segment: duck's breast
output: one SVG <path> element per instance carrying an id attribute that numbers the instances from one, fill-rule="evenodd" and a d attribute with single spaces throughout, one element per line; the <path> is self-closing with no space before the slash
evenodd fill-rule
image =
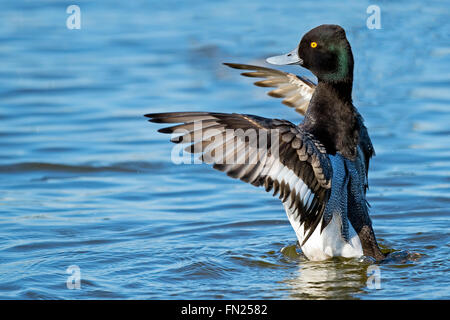
<path id="1" fill-rule="evenodd" d="M 347 205 L 348 189 L 347 187 L 349 179 L 347 171 L 344 164 L 345 160 L 339 153 L 334 156 L 329 156 L 333 169 L 333 174 L 331 190 L 331 194 L 324 212 L 324 219 L 331 219 L 327 226 L 321 232 L 323 219 L 319 224 L 307 242 L 302 246 L 302 250 L 306 257 L 311 260 L 324 260 L 336 256 L 349 257 L 359 257 L 363 255 L 360 239 L 352 226 L 349 222 L 347 216 Z M 305 237 L 303 226 L 298 219 L 296 219 L 293 210 L 289 208 L 290 204 L 288 200 L 284 205 L 288 218 L 296 234 L 300 244 Z"/>

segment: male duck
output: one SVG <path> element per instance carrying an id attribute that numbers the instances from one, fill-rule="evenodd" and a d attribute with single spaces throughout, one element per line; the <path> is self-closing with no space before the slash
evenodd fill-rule
<path id="1" fill-rule="evenodd" d="M 378 246 L 368 212 L 368 204 L 366 200 L 367 178 L 370 158 L 374 155 L 374 150 L 362 117 L 352 103 L 353 57 L 350 45 L 342 28 L 336 25 L 322 25 L 307 32 L 296 48 L 288 54 L 269 58 L 267 62 L 278 65 L 297 64 L 310 70 L 318 79 L 317 85 L 305 78 L 273 69 L 248 65 L 225 63 L 229 67 L 252 71 L 241 74 L 250 77 L 260 77 L 266 79 L 254 83 L 259 86 L 276 88 L 268 95 L 285 98 L 283 103 L 294 108 L 298 112 L 304 115 L 304 119 L 298 126 L 286 120 L 270 119 L 252 115 L 205 112 L 184 112 L 147 114 L 151 122 L 181 124 L 158 130 L 164 133 L 173 133 L 183 129 L 185 134 L 171 140 L 176 143 L 193 143 L 186 150 L 193 153 L 201 153 L 204 161 L 207 151 L 214 168 L 225 172 L 230 176 L 258 186 L 264 186 L 267 191 L 274 190 L 274 195 L 279 193 L 289 220 L 296 233 L 304 255 L 311 260 L 324 260 L 335 256 L 350 257 L 368 256 L 380 261 L 385 257 Z M 252 129 L 258 130 L 257 143 L 251 143 L 235 132 Z M 263 148 L 262 143 L 273 130 L 277 133 L 275 140 L 270 140 L 271 147 L 277 144 L 277 152 Z M 201 121 L 201 132 L 195 125 Z M 204 135 L 205 130 L 213 133 Z M 248 154 L 241 156 L 248 149 Z M 226 152 L 220 152 L 225 147 Z"/>

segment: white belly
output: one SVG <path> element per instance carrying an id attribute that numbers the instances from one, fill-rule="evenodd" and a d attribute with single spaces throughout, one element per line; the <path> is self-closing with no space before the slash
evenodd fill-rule
<path id="1" fill-rule="evenodd" d="M 362 256 L 363 252 L 360 240 L 353 227 L 349 223 L 349 241 L 347 242 L 341 237 L 341 219 L 339 215 L 335 214 L 330 222 L 321 233 L 320 233 L 322 222 L 320 222 L 311 236 L 308 240 L 301 248 L 305 256 L 309 259 L 315 261 L 320 261 L 339 256 L 349 258 Z M 288 204 L 284 204 L 285 209 L 289 220 L 297 236 L 299 243 L 301 244 L 305 237 L 303 226 L 298 221 L 294 220 L 293 216 L 290 212 Z"/>

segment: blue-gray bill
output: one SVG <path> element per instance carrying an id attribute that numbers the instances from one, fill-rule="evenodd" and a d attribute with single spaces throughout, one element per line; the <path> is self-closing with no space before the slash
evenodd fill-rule
<path id="1" fill-rule="evenodd" d="M 298 47 L 295 48 L 295 49 L 286 54 L 270 57 L 265 60 L 270 64 L 277 65 L 291 65 L 296 64 L 301 65 L 303 64 L 303 60 L 298 56 Z"/>

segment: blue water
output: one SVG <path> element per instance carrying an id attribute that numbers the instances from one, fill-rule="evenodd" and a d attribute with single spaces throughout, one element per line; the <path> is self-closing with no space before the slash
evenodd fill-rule
<path id="1" fill-rule="evenodd" d="M 0 298 L 13 299 L 260 299 L 335 298 L 356 299 L 449 299 L 450 119 L 450 21 L 446 1 L 349 1 L 344 4 L 332 0 L 263 2 L 259 1 L 75 1 L 81 10 L 81 30 L 66 28 L 68 1 L 3 1 L 0 17 Z M 384 250 L 396 250 L 398 258 L 379 265 L 381 289 L 367 287 L 369 263 L 350 259 L 336 259 L 325 262 L 309 262 L 302 256 L 279 200 L 254 187 L 231 179 L 205 165 L 174 165 L 170 159 L 172 145 L 167 136 L 155 132 L 160 126 L 146 122 L 143 113 L 167 111 L 212 111 L 248 113 L 300 122 L 302 117 L 270 97 L 235 70 L 227 69 L 221 62 L 232 62 L 265 65 L 264 58 L 293 49 L 304 32 L 322 23 L 336 23 L 345 27 L 355 58 L 354 102 L 364 117 L 377 153 L 371 165 L 369 198 L 375 232 Z M 377 3 L 381 10 L 381 29 L 369 30 L 366 25 L 368 5 Z M 68 289 L 68 267 L 74 265 L 80 269 L 81 289 Z M 282 69 L 311 77 L 309 72 L 296 66 Z"/>

